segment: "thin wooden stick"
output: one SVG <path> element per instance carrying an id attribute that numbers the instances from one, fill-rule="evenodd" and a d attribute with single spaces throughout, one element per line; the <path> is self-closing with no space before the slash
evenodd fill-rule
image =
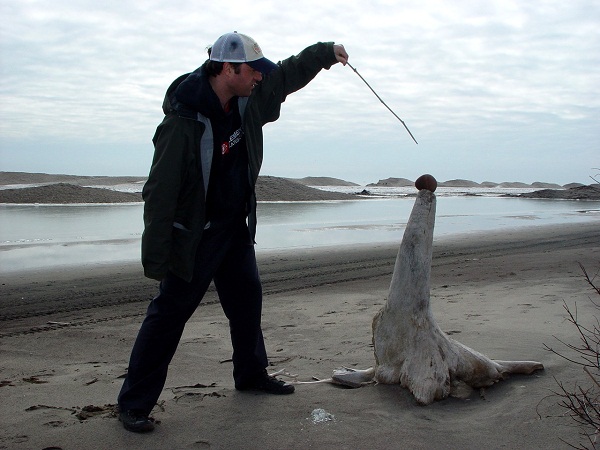
<path id="1" fill-rule="evenodd" d="M 356 69 L 350 63 L 346 63 L 361 79 L 369 88 L 384 106 L 400 121 L 415 143 L 418 144 L 418 143 L 412 134 L 403 120 L 387 105 L 375 91 Z"/>

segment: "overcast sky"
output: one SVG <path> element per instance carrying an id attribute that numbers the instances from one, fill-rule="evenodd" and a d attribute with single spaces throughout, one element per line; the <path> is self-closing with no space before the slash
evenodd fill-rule
<path id="1" fill-rule="evenodd" d="M 311 84 L 286 99 L 280 120 L 265 127 L 265 156 L 261 174 L 286 177 L 331 176 L 363 184 L 390 177 L 414 178 L 429 172 L 441 181 L 451 180 L 588 183 L 600 170 L 600 140 L 600 3 L 596 0 L 468 0 L 274 1 L 203 1 L 21 0 L 1 3 L 0 170 L 95 175 L 147 175 L 153 152 L 151 137 L 163 116 L 160 104 L 171 80 L 198 67 L 205 60 L 206 49 L 219 35 L 235 30 L 255 37 L 268 58 L 277 62 L 320 40 L 345 44 L 352 64 L 408 126 L 419 143 L 415 144 L 403 127 L 350 68 L 339 65 L 319 74 Z"/>

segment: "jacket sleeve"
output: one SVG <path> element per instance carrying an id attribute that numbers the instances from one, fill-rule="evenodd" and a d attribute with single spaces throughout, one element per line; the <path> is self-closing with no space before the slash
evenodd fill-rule
<path id="1" fill-rule="evenodd" d="M 154 157 L 147 182 L 144 186 L 142 194 L 144 201 L 144 231 L 142 237 L 142 263 L 146 277 L 160 280 L 166 275 L 169 268 L 173 224 L 182 180 L 182 173 L 184 162 L 185 134 L 178 128 L 178 118 L 172 115 L 166 117 L 158 127 L 153 138 L 155 149 Z"/>
<path id="2" fill-rule="evenodd" d="M 296 56 L 292 56 L 278 63 L 279 67 L 264 79 L 256 93 L 256 98 L 252 98 L 252 102 L 257 101 L 263 125 L 279 118 L 281 105 L 288 95 L 304 87 L 323 69 L 328 69 L 337 62 L 333 48 L 333 42 L 320 42 L 306 48 Z"/>

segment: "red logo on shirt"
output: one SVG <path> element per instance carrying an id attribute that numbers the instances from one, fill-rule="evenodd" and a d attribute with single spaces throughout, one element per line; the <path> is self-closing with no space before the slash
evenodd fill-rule
<path id="1" fill-rule="evenodd" d="M 229 142 L 223 142 L 221 146 L 221 151 L 222 155 L 226 155 L 229 154 L 230 147 L 229 146 Z"/>

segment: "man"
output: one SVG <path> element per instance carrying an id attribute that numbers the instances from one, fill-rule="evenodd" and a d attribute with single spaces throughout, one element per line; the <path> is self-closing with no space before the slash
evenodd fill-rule
<path id="1" fill-rule="evenodd" d="M 132 351 L 127 375 L 119 395 L 120 419 L 127 430 L 137 432 L 151 431 L 155 426 L 149 416 L 164 386 L 169 364 L 176 350 L 186 322 L 198 306 L 212 279 L 229 322 L 233 353 L 233 375 L 236 389 L 261 391 L 272 394 L 291 394 L 295 387 L 267 375 L 268 362 L 261 329 L 262 290 L 254 250 L 254 239 L 256 228 L 256 199 L 254 190 L 263 157 L 262 125 L 277 119 L 286 96 L 305 86 L 323 68 L 328 69 L 337 62 L 346 64 L 348 57 L 343 46 L 330 43 L 318 43 L 277 64 L 266 59 L 257 43 L 251 37 L 235 32 L 222 35 L 209 50 L 209 60 L 194 72 L 181 76 L 168 88 L 163 105 L 165 117 L 154 135 L 155 154 L 149 176 L 143 190 L 145 227 L 142 239 L 142 261 L 146 276 L 160 281 L 159 294 L 150 304 Z"/>

